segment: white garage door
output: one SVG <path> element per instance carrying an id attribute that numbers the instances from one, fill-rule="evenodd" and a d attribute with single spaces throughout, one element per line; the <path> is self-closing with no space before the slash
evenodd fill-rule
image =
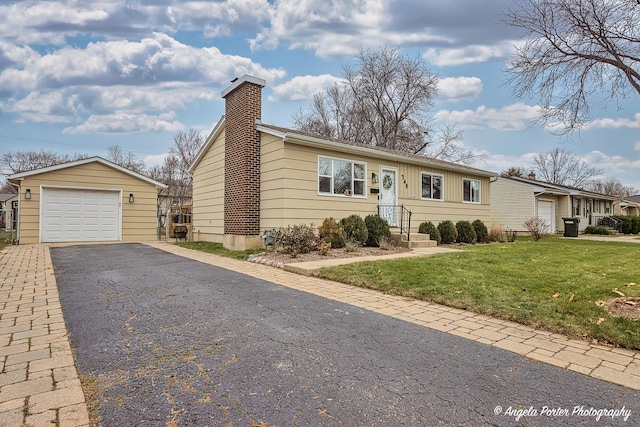
<path id="1" fill-rule="evenodd" d="M 95 190 L 44 188 L 42 198 L 41 213 L 42 217 L 41 224 L 42 242 L 72 242 L 95 241 L 117 241 L 120 237 L 120 216 L 119 212 L 120 192 Z"/>
<path id="2" fill-rule="evenodd" d="M 550 226 L 549 230 L 551 233 L 555 233 L 554 214 L 554 205 L 552 201 L 538 200 L 538 217 L 546 222 Z"/>

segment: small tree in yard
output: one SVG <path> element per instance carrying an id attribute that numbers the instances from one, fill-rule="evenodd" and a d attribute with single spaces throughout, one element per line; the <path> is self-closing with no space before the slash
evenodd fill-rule
<path id="1" fill-rule="evenodd" d="M 542 236 L 548 234 L 550 230 L 549 224 L 545 221 L 538 217 L 531 217 L 526 220 L 523 225 L 534 239 L 536 242 L 540 240 Z"/>

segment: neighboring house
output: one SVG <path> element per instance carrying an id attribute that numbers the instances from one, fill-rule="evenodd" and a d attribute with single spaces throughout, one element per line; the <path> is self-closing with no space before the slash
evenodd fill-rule
<path id="1" fill-rule="evenodd" d="M 579 231 L 583 231 L 588 225 L 598 225 L 602 218 L 615 214 L 613 208 L 616 197 L 599 194 L 575 188 L 538 181 L 533 178 L 509 177 L 501 176 L 491 182 L 491 215 L 493 224 L 517 231 L 525 231 L 524 222 L 530 217 L 538 217 L 544 220 L 549 224 L 551 233 L 557 233 L 564 232 L 564 217 L 575 217 L 580 218 Z"/>
<path id="2" fill-rule="evenodd" d="M 640 194 L 635 196 L 629 196 L 615 202 L 614 207 L 614 212 L 616 215 L 629 216 L 640 216 Z"/>
<path id="3" fill-rule="evenodd" d="M 52 242 L 142 241 L 156 238 L 158 192 L 165 185 L 99 157 L 92 157 L 86 159 L 14 174 L 8 177 L 9 181 L 19 187 L 18 224 L 18 240 L 20 244 Z"/>
<path id="4" fill-rule="evenodd" d="M 18 194 L 0 194 L 0 229 L 12 230 L 14 222 L 14 203 L 12 202 L 17 202 Z"/>
<path id="5" fill-rule="evenodd" d="M 412 211 L 411 231 L 416 232 L 420 223 L 428 220 L 437 223 L 444 220 L 481 220 L 490 225 L 490 180 L 494 173 L 431 158 L 313 135 L 261 123 L 261 93 L 265 80 L 245 75 L 222 92 L 226 107 L 225 115 L 215 126 L 190 169 L 193 174 L 193 239 L 222 242 L 225 247 L 239 249 L 260 247 L 263 243 L 260 236 L 266 230 L 304 223 L 319 226 L 327 216 L 338 220 L 355 213 L 363 217 L 379 212 L 393 226 L 406 225 L 400 206 Z"/>

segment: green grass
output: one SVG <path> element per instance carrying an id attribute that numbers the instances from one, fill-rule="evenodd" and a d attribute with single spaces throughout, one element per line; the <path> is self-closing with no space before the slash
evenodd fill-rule
<path id="1" fill-rule="evenodd" d="M 520 238 L 514 243 L 465 246 L 461 252 L 442 254 L 426 257 L 355 263 L 320 270 L 318 275 L 324 278 L 390 293 L 439 303 L 525 324 L 578 338 L 593 339 L 633 349 L 640 350 L 640 322 L 609 315 L 604 308 L 595 304 L 598 300 L 606 301 L 619 296 L 614 289 L 628 296 L 640 296 L 640 245 L 631 243 L 560 239 L 555 237 L 546 237 L 536 243 L 526 238 Z"/>
<path id="2" fill-rule="evenodd" d="M 178 246 L 196 250 L 221 256 L 241 260 L 246 260 L 249 255 L 265 252 L 262 250 L 254 250 L 234 251 L 224 248 L 221 243 L 207 242 L 180 242 L 175 244 Z"/>

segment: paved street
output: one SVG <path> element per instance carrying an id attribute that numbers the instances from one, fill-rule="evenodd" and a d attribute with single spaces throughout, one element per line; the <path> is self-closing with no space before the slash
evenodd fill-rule
<path id="1" fill-rule="evenodd" d="M 640 392 L 533 360 L 505 350 L 361 308 L 176 255 L 141 244 L 62 246 L 51 250 L 62 307 L 79 373 L 97 378 L 101 394 L 101 417 L 103 426 L 138 425 L 305 425 L 386 426 L 409 425 L 637 425 L 640 421 Z M 630 411 L 630 415 L 600 412 L 601 421 L 593 410 L 622 410 Z M 264 279 L 281 271 L 262 267 Z M 529 417 L 518 418 L 526 409 Z"/>

